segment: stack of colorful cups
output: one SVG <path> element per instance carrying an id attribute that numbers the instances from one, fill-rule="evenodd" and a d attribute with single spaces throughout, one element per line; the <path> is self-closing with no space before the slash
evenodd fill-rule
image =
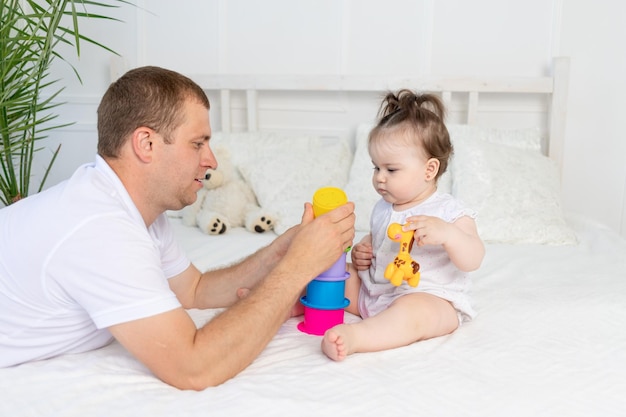
<path id="1" fill-rule="evenodd" d="M 300 300 L 304 306 L 304 321 L 297 326 L 299 330 L 308 334 L 323 335 L 325 331 L 334 326 L 343 323 L 344 315 L 344 310 L 349 304 L 349 300 L 345 298 L 345 282 L 349 275 L 346 271 L 346 254 L 344 253 L 331 267 L 308 284 L 306 294 Z M 347 197 L 341 189 L 330 187 L 326 187 L 318 190 L 313 197 L 313 209 L 316 217 L 325 213 L 347 202 Z"/>

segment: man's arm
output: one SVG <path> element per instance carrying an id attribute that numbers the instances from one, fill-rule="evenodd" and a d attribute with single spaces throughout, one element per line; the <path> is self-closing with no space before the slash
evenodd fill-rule
<path id="1" fill-rule="evenodd" d="M 247 260 L 239 271 L 236 266 L 225 275 L 209 273 L 190 280 L 191 274 L 174 283 L 175 292 L 183 294 L 183 305 L 194 299 L 193 305 L 207 305 L 233 305 L 198 330 L 188 314 L 182 308 L 150 317 L 109 327 L 113 336 L 162 380 L 176 387 L 186 389 L 202 389 L 220 384 L 236 375 L 253 361 L 270 341 L 283 323 L 307 283 L 328 268 L 352 242 L 354 235 L 354 205 L 350 203 L 314 220 L 310 204 L 307 204 L 302 224 L 271 249 Z M 282 245 L 287 245 L 284 255 L 263 279 L 254 278 L 255 283 L 248 296 L 236 301 L 236 289 L 249 282 L 242 275 L 257 261 L 281 255 Z M 192 290 L 185 289 L 183 283 L 192 286 Z M 218 296 L 209 295 L 213 291 L 219 292 Z"/>
<path id="2" fill-rule="evenodd" d="M 299 226 L 290 229 L 276 239 L 269 245 L 260 249 L 240 262 L 230 266 L 202 273 L 193 265 L 176 277 L 169 279 L 169 285 L 185 308 L 196 308 L 201 309 L 227 307 L 235 303 L 238 299 L 236 292 L 239 288 L 251 289 L 269 273 L 285 255 L 291 241 Z"/>

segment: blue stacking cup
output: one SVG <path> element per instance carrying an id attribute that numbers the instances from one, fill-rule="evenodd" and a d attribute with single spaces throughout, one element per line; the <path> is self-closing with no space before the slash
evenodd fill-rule
<path id="1" fill-rule="evenodd" d="M 319 277 L 310 282 L 307 286 L 306 296 L 301 299 L 304 304 L 313 308 L 324 309 L 338 309 L 346 307 L 345 290 L 345 281 L 350 275 L 346 272 L 340 277 Z"/>

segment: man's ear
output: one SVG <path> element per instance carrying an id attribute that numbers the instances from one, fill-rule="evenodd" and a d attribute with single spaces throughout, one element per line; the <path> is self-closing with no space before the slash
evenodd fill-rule
<path id="1" fill-rule="evenodd" d="M 155 139 L 155 133 L 152 129 L 145 127 L 138 127 L 133 133 L 131 138 L 133 150 L 138 159 L 146 163 L 150 162 L 152 159 L 153 142 Z"/>
<path id="2" fill-rule="evenodd" d="M 440 161 L 436 158 L 430 158 L 427 162 L 426 166 L 426 170 L 425 177 L 427 181 L 434 180 L 436 177 L 440 167 Z"/>

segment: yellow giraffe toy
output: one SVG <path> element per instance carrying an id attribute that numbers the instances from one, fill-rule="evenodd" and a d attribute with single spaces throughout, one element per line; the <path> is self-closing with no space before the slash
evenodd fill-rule
<path id="1" fill-rule="evenodd" d="M 393 262 L 390 263 L 385 270 L 384 277 L 389 280 L 395 286 L 401 285 L 402 280 L 406 280 L 410 286 L 415 287 L 418 285 L 420 279 L 419 264 L 411 258 L 410 254 L 414 241 L 414 235 L 413 231 L 402 231 L 402 225 L 398 223 L 393 223 L 388 226 L 387 233 L 388 237 L 392 240 L 400 243 L 399 251 Z"/>

